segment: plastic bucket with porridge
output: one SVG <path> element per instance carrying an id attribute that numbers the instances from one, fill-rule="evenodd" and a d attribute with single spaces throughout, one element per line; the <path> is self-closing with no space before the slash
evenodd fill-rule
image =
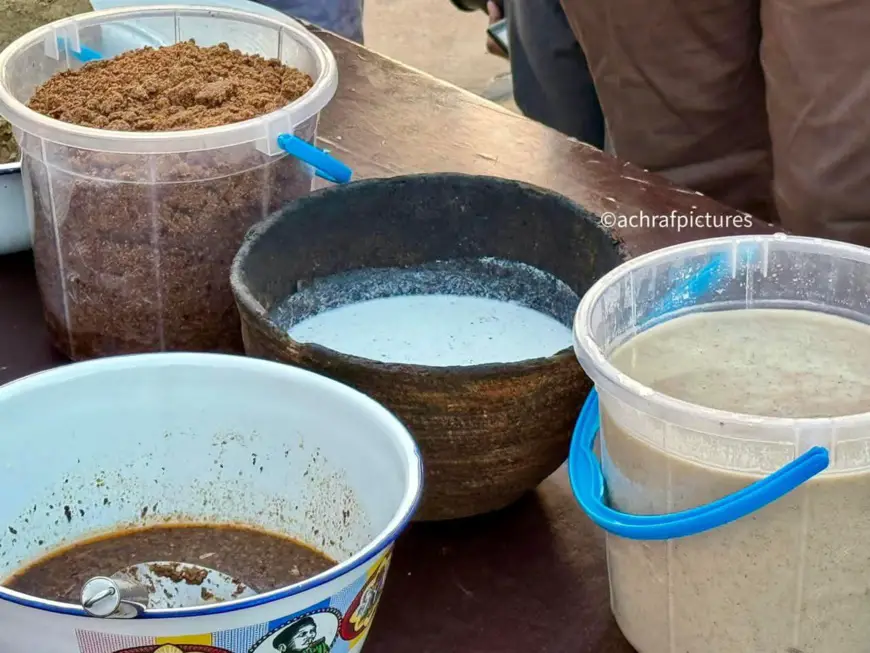
<path id="1" fill-rule="evenodd" d="M 583 509 L 606 532 L 612 608 L 625 637 L 642 653 L 865 653 L 870 641 L 870 299 L 870 250 L 837 242 L 778 235 L 704 240 L 665 249 L 626 263 L 601 279 L 583 298 L 575 319 L 575 348 L 580 363 L 596 385 L 577 424 L 569 464 L 572 486 Z M 600 424 L 601 462 L 592 450 Z"/>

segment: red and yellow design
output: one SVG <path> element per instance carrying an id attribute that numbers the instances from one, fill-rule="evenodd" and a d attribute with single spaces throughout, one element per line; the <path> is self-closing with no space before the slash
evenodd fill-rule
<path id="1" fill-rule="evenodd" d="M 381 596 L 391 558 L 391 553 L 387 553 L 372 568 L 363 586 L 349 606 L 339 627 L 339 634 L 343 640 L 348 641 L 350 650 L 355 646 L 367 631 L 374 618 L 375 612 Z"/>

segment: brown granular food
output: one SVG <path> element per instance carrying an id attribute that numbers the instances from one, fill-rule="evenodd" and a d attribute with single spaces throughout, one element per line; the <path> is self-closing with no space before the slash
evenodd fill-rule
<path id="1" fill-rule="evenodd" d="M 272 60 L 230 49 L 226 43 L 204 49 L 189 41 L 157 49 L 147 48 L 126 52 L 111 60 L 93 62 L 80 69 L 59 73 L 38 88 L 29 103 L 30 108 L 44 115 L 77 125 L 119 131 L 171 131 L 221 126 L 253 118 L 276 110 L 299 98 L 312 87 L 313 81 L 307 74 Z"/>
<path id="2" fill-rule="evenodd" d="M 39 147 L 28 148 L 25 141 L 23 164 L 29 173 L 34 197 L 34 253 L 46 317 L 55 345 L 73 359 L 156 350 L 242 352 L 239 323 L 228 281 L 229 265 L 248 228 L 289 201 L 310 191 L 312 174 L 308 166 L 289 156 L 269 156 L 257 150 L 254 143 L 178 154 L 116 154 L 56 146 L 43 157 Z M 44 115 L 83 126 L 123 131 L 172 131 L 212 127 L 254 118 L 289 104 L 312 87 L 311 77 L 276 61 L 232 50 L 225 44 L 207 48 L 185 42 L 158 49 L 145 48 L 55 75 L 35 91 L 28 106 Z M 316 115 L 295 129 L 296 136 L 312 142 L 316 128 Z"/>
<path id="3" fill-rule="evenodd" d="M 92 7 L 89 0 L 0 0 L 0 52 L 19 37 L 41 26 L 59 19 L 92 11 Z M 11 126 L 6 120 L 0 117 L 0 164 L 19 162 L 19 152 Z"/>
<path id="4" fill-rule="evenodd" d="M 0 164 L 15 163 L 19 158 L 19 152 L 15 140 L 11 125 L 0 117 Z"/>

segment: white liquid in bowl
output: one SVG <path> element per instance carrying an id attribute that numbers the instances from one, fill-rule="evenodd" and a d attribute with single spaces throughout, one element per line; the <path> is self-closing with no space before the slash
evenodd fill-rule
<path id="1" fill-rule="evenodd" d="M 571 329 L 550 316 L 515 303 L 486 298 L 460 295 L 432 294 L 384 297 L 341 306 L 312 316 L 289 328 L 288 335 L 301 342 L 315 343 L 343 353 L 385 362 L 439 366 L 456 366 L 518 361 L 549 356 L 571 346 Z"/>

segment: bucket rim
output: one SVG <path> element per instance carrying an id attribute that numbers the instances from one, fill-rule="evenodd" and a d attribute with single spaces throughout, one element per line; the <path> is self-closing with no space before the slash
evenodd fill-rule
<path id="1" fill-rule="evenodd" d="M 21 36 L 0 52 L 0 113 L 16 129 L 53 144 L 85 150 L 121 154 L 174 154 L 217 149 L 265 140 L 268 153 L 284 153 L 270 142 L 280 133 L 293 133 L 295 127 L 316 116 L 331 102 L 338 88 L 338 66 L 333 53 L 324 42 L 296 20 L 287 16 L 282 18 L 219 6 L 166 4 L 160 5 L 126 7 L 93 11 L 48 23 Z M 72 31 L 77 35 L 79 28 L 102 24 L 107 21 L 148 18 L 172 17 L 225 17 L 244 23 L 265 26 L 277 30 L 279 51 L 285 38 L 293 39 L 314 58 L 320 72 L 311 89 L 294 101 L 275 111 L 246 120 L 221 126 L 187 130 L 152 132 L 115 131 L 76 125 L 45 116 L 31 109 L 9 91 L 7 76 L 10 62 L 24 50 L 41 41 L 51 41 Z M 69 55 L 65 48 L 59 50 L 59 59 Z"/>
<path id="2" fill-rule="evenodd" d="M 592 309 L 610 287 L 642 268 L 665 262 L 676 255 L 697 254 L 707 251 L 722 251 L 724 245 L 732 245 L 735 263 L 738 249 L 743 244 L 756 244 L 766 250 L 770 243 L 786 243 L 797 251 L 822 253 L 870 265 L 870 249 L 833 240 L 776 233 L 767 235 L 727 236 L 693 241 L 660 249 L 627 261 L 598 280 L 583 297 L 575 314 L 573 336 L 575 354 L 584 370 L 598 388 L 642 413 L 650 415 L 676 425 L 697 428 L 700 421 L 711 424 L 751 427 L 755 431 L 765 431 L 764 440 L 781 442 L 796 442 L 795 432 L 801 432 L 801 444 L 809 445 L 813 435 L 843 428 L 853 428 L 870 423 L 870 412 L 866 412 L 834 417 L 800 418 L 762 416 L 714 409 L 674 398 L 652 389 L 621 372 L 611 363 L 593 339 L 590 326 Z M 756 440 L 743 429 L 727 435 L 733 439 Z"/>

